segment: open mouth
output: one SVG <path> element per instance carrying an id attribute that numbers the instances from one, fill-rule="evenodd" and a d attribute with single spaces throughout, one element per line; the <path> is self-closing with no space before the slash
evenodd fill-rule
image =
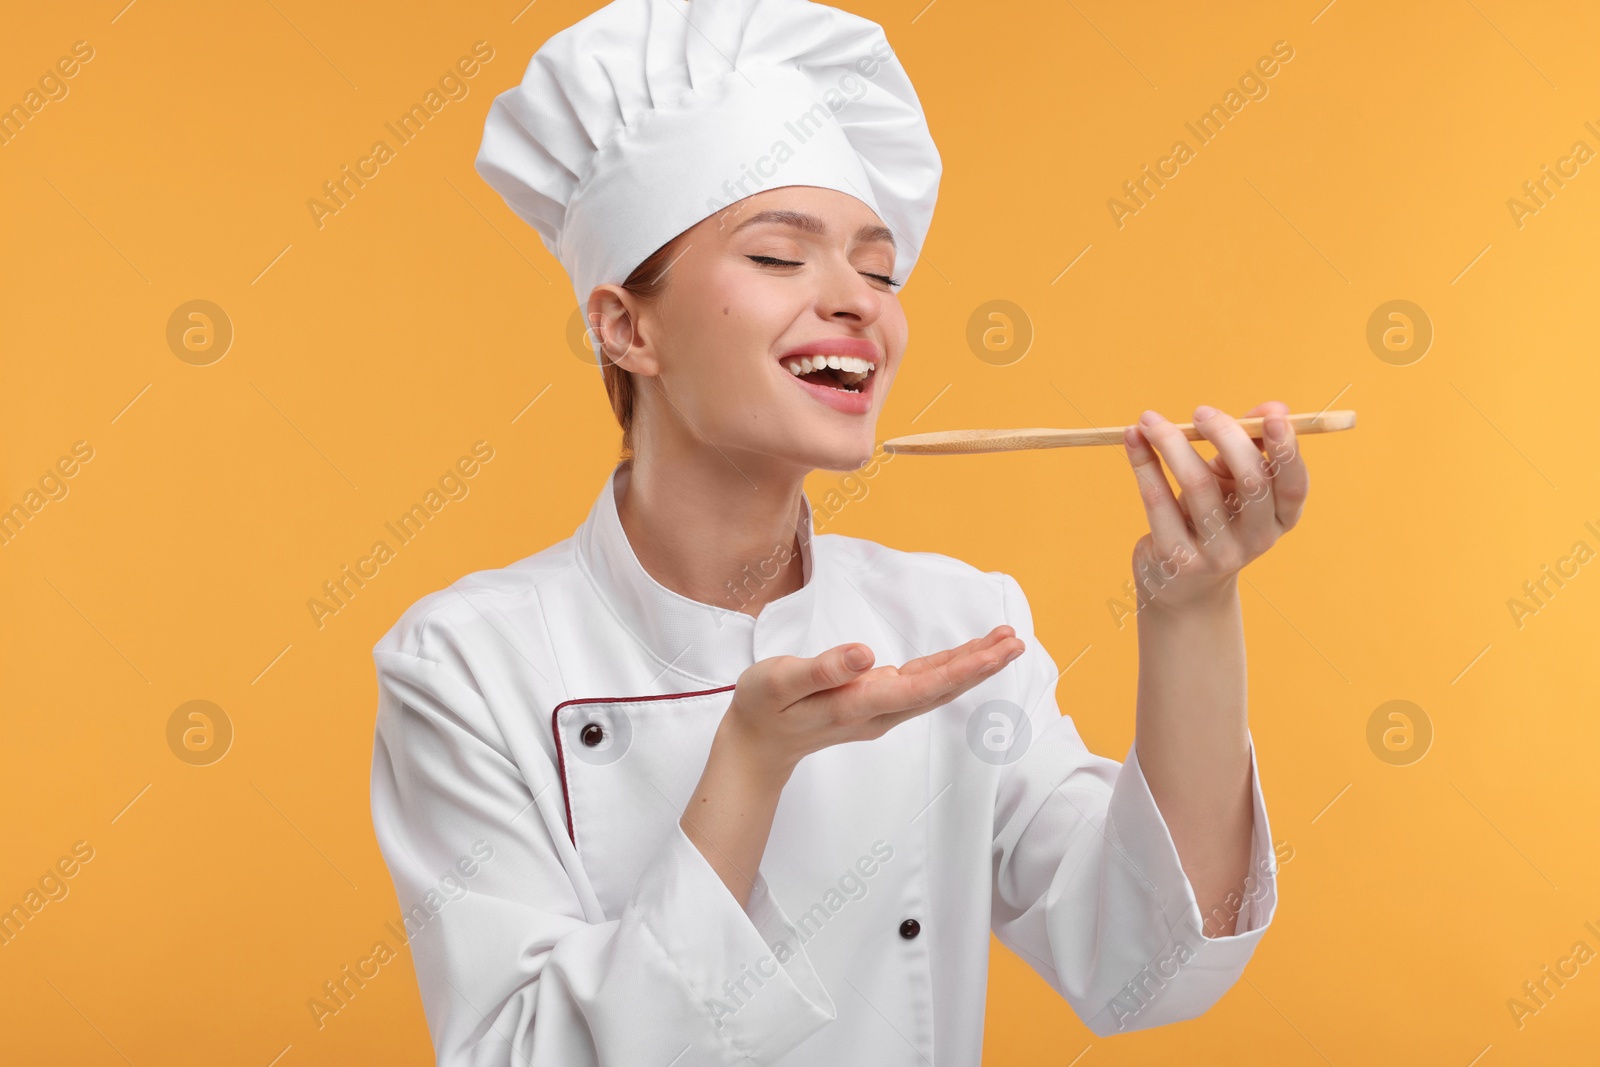
<path id="1" fill-rule="evenodd" d="M 816 355 L 798 357 L 784 360 L 783 364 L 793 375 L 810 384 L 826 387 L 849 393 L 860 393 L 865 382 L 874 373 L 875 365 L 870 361 L 859 357 L 834 355 Z"/>

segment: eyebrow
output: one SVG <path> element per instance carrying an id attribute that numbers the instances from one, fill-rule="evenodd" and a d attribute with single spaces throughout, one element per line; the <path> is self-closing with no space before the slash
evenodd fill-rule
<path id="1" fill-rule="evenodd" d="M 758 212 L 738 224 L 734 229 L 734 234 L 750 226 L 765 223 L 773 223 L 790 226 L 811 234 L 826 235 L 828 231 L 826 223 L 817 216 L 798 211 L 782 209 L 769 209 Z M 894 236 L 887 227 L 875 224 L 865 224 L 856 231 L 855 238 L 858 242 L 885 242 L 895 248 Z"/>

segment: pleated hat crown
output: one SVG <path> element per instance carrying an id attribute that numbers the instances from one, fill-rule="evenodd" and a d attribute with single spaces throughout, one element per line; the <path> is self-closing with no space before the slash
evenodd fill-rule
<path id="1" fill-rule="evenodd" d="M 678 234 L 747 195 L 780 186 L 808 184 L 851 194 L 873 209 L 896 236 L 896 278 L 908 279 L 930 225 L 942 168 L 918 98 L 879 24 L 812 0 L 616 0 L 552 36 L 534 53 L 521 83 L 497 96 L 489 110 L 475 169 L 536 232 L 569 274 L 581 309 L 598 283 L 622 283 L 639 263 Z"/>

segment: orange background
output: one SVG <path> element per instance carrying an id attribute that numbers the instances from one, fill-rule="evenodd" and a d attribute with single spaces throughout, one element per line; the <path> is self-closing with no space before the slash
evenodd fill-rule
<path id="1" fill-rule="evenodd" d="M 1281 864 L 1281 909 L 1243 980 L 1202 1020 L 1100 1041 L 1022 964 L 996 944 L 988 1004 L 987 1061 L 994 1064 L 1321 1063 L 1536 1064 L 1592 1059 L 1600 1015 L 1600 964 L 1589 963 L 1519 1028 L 1506 1003 L 1600 926 L 1594 657 L 1600 566 L 1588 561 L 1520 627 L 1507 603 L 1581 542 L 1600 549 L 1600 478 L 1593 465 L 1594 337 L 1600 162 L 1590 162 L 1520 226 L 1506 202 L 1600 127 L 1599 14 L 1582 3 L 1232 4 L 1223 14 L 1182 4 L 862 2 L 844 5 L 881 23 L 915 81 L 947 168 L 925 260 L 905 292 L 913 339 L 879 436 L 971 426 L 1109 426 L 1153 407 L 1182 422 L 1199 402 L 1237 413 L 1264 399 L 1360 411 L 1355 431 L 1304 439 L 1313 489 L 1301 526 L 1243 576 L 1254 734 Z M 376 692 L 369 648 L 411 602 L 472 570 L 508 564 L 572 533 L 614 462 L 618 437 L 596 373 L 568 347 L 572 297 L 562 270 L 471 168 L 487 107 L 548 35 L 592 10 L 592 1 L 344 6 L 285 0 L 227 6 L 113 1 L 13 10 L 0 37 L 0 104 L 19 100 L 81 39 L 95 54 L 0 152 L 3 239 L 0 508 L 19 503 L 79 440 L 94 454 L 0 551 L 5 732 L 0 752 L 0 906 L 11 907 L 81 840 L 94 856 L 0 953 L 0 1030 L 14 1062 L 304 1065 L 433 1061 L 409 956 L 401 956 L 319 1031 L 305 1003 L 377 940 L 400 911 L 370 828 L 368 781 Z M 1144 522 L 1133 478 L 1117 449 L 951 458 L 894 457 L 827 529 L 1015 573 L 1031 598 L 1042 642 L 1068 670 L 1058 695 L 1092 749 L 1121 758 L 1133 734 L 1135 637 L 1112 613 Z M 319 630 L 305 604 L 480 439 L 495 450 L 469 488 Z M 481 39 L 494 58 L 321 229 L 305 204 Z M 194 298 L 220 305 L 235 334 L 223 359 L 192 366 L 168 347 L 168 317 Z M 191 699 L 218 705 L 235 731 L 224 759 L 195 767 L 168 748 L 168 719 Z M 1420 706 L 1435 735 L 1423 760 L 1394 766 L 1367 744 L 1368 718 L 1390 699 Z M 1436 333 L 1423 359 L 1381 360 L 1366 340 L 1373 310 L 1395 298 L 1418 304 Z M 1295 51 L 1215 140 L 1202 146 L 1185 130 L 1281 39 Z M 1012 301 L 1035 333 L 1025 356 L 969 349 L 969 317 L 988 300 Z M 1106 203 L 1182 137 L 1196 155 L 1120 228 Z M 819 472 L 812 500 L 841 478 Z"/>

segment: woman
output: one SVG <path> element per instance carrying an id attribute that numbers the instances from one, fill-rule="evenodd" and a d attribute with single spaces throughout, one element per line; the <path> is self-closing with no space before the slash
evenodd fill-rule
<path id="1" fill-rule="evenodd" d="M 990 930 L 1032 965 L 1100 1036 L 1199 1015 L 1235 982 L 1276 910 L 1275 865 L 1247 721 L 1237 571 L 1298 519 L 1307 479 L 1279 403 L 1265 404 L 1269 458 L 1227 414 L 1195 412 L 1218 457 L 1207 463 L 1172 424 L 1150 411 L 1124 441 L 1151 527 L 1133 554 L 1142 596 L 1136 741 L 1123 764 L 1089 753 L 1053 698 L 1059 670 L 1034 638 L 1029 602 L 1010 575 L 839 535 L 815 535 L 802 480 L 813 469 L 852 471 L 873 459 L 876 422 L 907 348 L 907 320 L 897 297 L 930 221 L 940 166 L 914 93 L 875 24 L 805 0 L 618 0 L 545 42 L 521 83 L 492 107 L 477 166 L 569 269 L 626 448 L 574 536 L 505 568 L 474 574 L 416 603 L 374 649 L 381 687 L 372 782 L 375 831 L 396 885 L 440 1064 L 978 1064 Z M 1162 461 L 1184 490 L 1174 499 Z"/>

